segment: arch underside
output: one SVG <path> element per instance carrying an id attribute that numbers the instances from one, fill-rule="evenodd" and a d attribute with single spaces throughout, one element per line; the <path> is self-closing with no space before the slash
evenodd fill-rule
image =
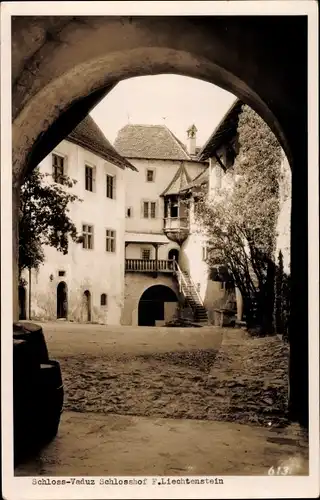
<path id="1" fill-rule="evenodd" d="M 15 179 L 18 184 L 29 167 L 28 162 L 36 140 L 41 150 L 46 142 L 54 143 L 53 133 L 60 134 L 56 131 L 49 132 L 55 121 L 73 107 L 73 111 L 68 119 L 73 127 L 77 106 L 87 108 L 83 100 L 96 92 L 97 101 L 119 81 L 136 76 L 166 73 L 173 73 L 198 78 L 215 84 L 235 94 L 259 113 L 274 131 L 291 162 L 293 150 L 291 138 L 292 120 L 298 123 L 302 120 L 295 120 L 301 112 L 299 97 L 305 88 L 303 72 L 293 72 L 293 65 L 301 65 L 299 53 L 295 52 L 296 46 L 295 38 L 290 40 L 290 44 L 283 38 L 283 30 L 288 28 L 288 22 L 285 18 L 251 18 L 245 15 L 240 19 L 232 16 L 224 17 L 173 18 L 155 17 L 94 17 L 34 18 L 29 21 L 24 18 L 14 18 L 13 23 L 13 144 L 13 168 Z M 36 34 L 25 55 L 19 44 L 25 32 Z M 304 26 L 301 19 L 295 19 L 289 26 L 292 33 Z M 61 141 L 64 137 L 57 137 L 55 141 Z M 41 140 L 47 130 L 45 141 Z"/>

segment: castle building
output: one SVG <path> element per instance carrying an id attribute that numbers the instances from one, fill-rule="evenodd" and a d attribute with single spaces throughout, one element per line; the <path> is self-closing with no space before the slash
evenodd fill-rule
<path id="1" fill-rule="evenodd" d="M 83 237 L 83 243 L 77 243 L 70 241 L 68 254 L 64 255 L 48 245 L 44 248 L 45 260 L 38 270 L 23 273 L 23 277 L 27 285 L 19 287 L 20 319 L 27 318 L 42 320 L 66 319 L 81 322 L 93 322 L 109 324 L 119 324 L 124 300 L 124 240 L 125 172 L 130 169 L 134 174 L 135 167 L 117 153 L 90 116 L 87 116 L 70 135 L 57 146 L 39 165 L 40 172 L 53 176 L 51 182 L 59 182 L 63 174 L 78 182 L 70 189 L 83 201 L 69 204 L 70 217 Z"/>
<path id="2" fill-rule="evenodd" d="M 188 130 L 187 145 L 183 144 L 165 125 L 138 125 L 128 124 L 120 130 L 114 144 L 117 151 L 137 168 L 137 172 L 126 170 L 125 243 L 125 294 L 122 324 L 131 325 L 162 325 L 175 317 L 181 300 L 181 292 L 179 288 L 178 269 L 181 245 L 189 233 L 189 216 L 187 208 L 181 201 L 179 194 L 181 189 L 206 169 L 207 163 L 196 159 L 196 130 L 195 125 Z"/>
<path id="3" fill-rule="evenodd" d="M 143 125 L 127 124 L 118 133 L 113 147 L 89 115 L 86 119 L 42 161 L 39 167 L 41 172 L 54 175 L 52 182 L 59 182 L 59 174 L 66 175 L 77 181 L 72 190 L 82 201 L 71 203 L 70 216 L 82 237 L 82 244 L 70 242 L 68 255 L 64 255 L 50 247 L 45 247 L 45 262 L 39 269 L 23 275 L 28 286 L 19 286 L 20 317 L 42 320 L 63 319 L 80 322 L 93 322 L 111 325 L 161 326 L 178 317 L 184 317 L 198 324 L 219 324 L 217 313 L 230 301 L 240 320 L 242 315 L 242 300 L 238 290 L 228 288 L 226 277 L 219 266 L 212 269 L 207 263 L 208 245 L 204 234 L 196 221 L 195 212 L 200 191 L 211 197 L 219 196 L 224 189 L 231 189 L 235 180 L 233 165 L 238 152 L 238 119 L 242 103 L 236 100 L 201 149 L 197 145 L 197 128 L 192 124 L 187 131 L 186 145 L 182 143 L 165 125 Z M 286 273 L 290 264 L 290 171 L 287 160 L 283 154 L 280 211 L 277 229 L 277 252 L 282 251 Z"/>

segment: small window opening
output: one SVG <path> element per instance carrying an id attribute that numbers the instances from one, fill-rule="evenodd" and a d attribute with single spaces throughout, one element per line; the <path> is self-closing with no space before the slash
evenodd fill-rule
<path id="1" fill-rule="evenodd" d="M 107 296 L 104 292 L 102 295 L 101 293 L 101 302 L 100 300 L 101 306 L 106 306 L 107 304 Z"/>

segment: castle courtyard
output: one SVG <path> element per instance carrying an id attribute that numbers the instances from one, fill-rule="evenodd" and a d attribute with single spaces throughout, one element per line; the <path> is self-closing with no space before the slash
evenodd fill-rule
<path id="1" fill-rule="evenodd" d="M 241 329 L 199 328 L 126 327 L 60 322 L 42 324 L 50 352 L 61 364 L 65 389 L 65 408 L 57 438 L 35 458 L 20 465 L 15 471 L 15 475 L 119 475 L 123 474 L 182 475 L 267 474 L 270 467 L 288 466 L 291 474 L 307 474 L 307 437 L 286 421 L 287 376 L 287 346 L 277 337 L 252 339 Z"/>

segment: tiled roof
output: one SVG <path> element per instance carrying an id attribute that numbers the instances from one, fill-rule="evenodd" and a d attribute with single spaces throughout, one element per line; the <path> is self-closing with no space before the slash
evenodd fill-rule
<path id="1" fill-rule="evenodd" d="M 123 156 L 127 158 L 161 159 L 176 160 L 192 160 L 185 147 L 165 125 L 140 125 L 128 124 L 119 130 L 117 137 L 114 144 L 117 151 Z"/>
<path id="2" fill-rule="evenodd" d="M 127 159 L 122 157 L 109 142 L 104 135 L 93 119 L 89 115 L 67 136 L 66 140 L 69 140 L 103 158 L 107 161 L 123 169 L 125 168 L 129 168 L 133 170 L 137 170 Z"/>
<path id="3" fill-rule="evenodd" d="M 209 180 L 209 168 L 207 168 L 197 176 L 190 182 L 184 187 L 179 191 L 184 192 L 185 192 L 191 189 L 200 187 L 206 184 L 208 184 Z"/>
<path id="4" fill-rule="evenodd" d="M 243 102 L 237 99 L 230 108 L 224 116 L 216 128 L 198 154 L 197 160 L 203 161 L 211 157 L 220 146 L 224 142 L 226 142 L 232 138 L 236 134 L 238 122 L 239 113 L 240 113 Z"/>
<path id="5" fill-rule="evenodd" d="M 189 175 L 183 162 L 181 162 L 181 164 L 168 186 L 164 191 L 161 196 L 170 195 L 175 195 L 177 194 L 190 183 L 191 179 Z"/>

